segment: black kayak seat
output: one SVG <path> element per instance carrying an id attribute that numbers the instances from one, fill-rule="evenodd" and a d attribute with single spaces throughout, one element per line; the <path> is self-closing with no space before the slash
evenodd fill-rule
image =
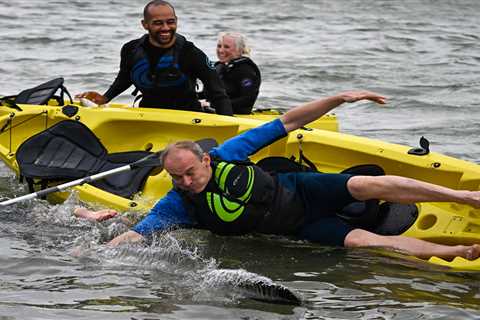
<path id="1" fill-rule="evenodd" d="M 417 206 L 414 204 L 403 204 L 397 203 L 385 202 L 379 205 L 380 214 L 377 223 L 368 230 L 381 235 L 400 235 L 406 231 L 414 224 L 418 217 L 419 213 Z"/>
<path id="2" fill-rule="evenodd" d="M 17 150 L 16 157 L 20 170 L 20 175 L 28 179 L 37 179 L 50 182 L 70 180 L 74 180 L 132 163 L 152 153 L 145 151 L 134 151 L 108 154 L 107 150 L 100 141 L 87 126 L 80 122 L 71 120 L 64 120 L 31 137 L 22 143 Z M 142 188 L 147 178 L 154 167 L 143 167 L 120 173 L 92 182 L 92 185 L 109 192 L 129 199 Z"/>
<path id="3" fill-rule="evenodd" d="M 17 150 L 16 157 L 20 170 L 20 175 L 30 181 L 39 179 L 41 185 L 46 186 L 49 182 L 70 181 L 131 164 L 153 153 L 146 151 L 134 151 L 114 153 L 109 154 L 104 146 L 91 130 L 81 122 L 70 120 L 64 120 L 41 132 L 31 137 L 22 143 Z M 158 167 L 152 166 L 136 168 L 132 170 L 118 173 L 90 183 L 103 190 L 126 198 L 130 198 L 142 189 L 148 176 L 155 173 L 160 166 L 160 161 L 158 161 Z M 218 145 L 215 139 L 208 138 L 196 141 L 206 153 Z"/>
<path id="4" fill-rule="evenodd" d="M 338 214 L 342 219 L 346 220 L 349 224 L 357 226 L 362 228 L 369 229 L 376 225 L 380 218 L 380 213 L 379 200 L 373 199 L 372 200 L 360 201 L 354 202 L 344 207 Z M 340 173 L 355 175 L 378 176 L 385 175 L 385 171 L 380 166 L 373 164 L 365 164 L 351 167 L 344 170 Z"/>
<path id="5" fill-rule="evenodd" d="M 316 172 L 316 169 L 298 162 L 293 158 L 289 158 L 278 156 L 269 156 L 258 161 L 256 164 L 258 166 L 263 170 L 270 173 L 278 173 L 299 172 Z"/>
<path id="6" fill-rule="evenodd" d="M 47 105 L 50 99 L 55 99 L 59 105 L 64 105 L 64 95 L 66 94 L 69 98 L 72 104 L 72 98 L 68 91 L 63 84 L 64 84 L 64 79 L 61 77 L 59 77 L 41 84 L 33 88 L 27 89 L 22 91 L 17 95 L 15 96 L 14 101 L 17 104 Z M 59 95 L 55 95 L 57 91 L 60 91 Z"/>
<path id="7" fill-rule="evenodd" d="M 347 222 L 352 225 L 381 235 L 397 235 L 401 234 L 410 228 L 416 220 L 418 216 L 418 207 L 414 204 L 405 204 L 386 202 L 380 203 L 379 200 L 373 199 L 371 200 L 354 202 L 344 207 L 338 215 Z M 354 166 L 341 172 L 356 175 L 378 176 L 385 175 L 385 171 L 380 166 L 372 164 Z"/>
<path id="8" fill-rule="evenodd" d="M 214 148 L 218 146 L 218 142 L 215 139 L 211 138 L 206 138 L 198 140 L 195 141 L 201 148 L 204 152 L 208 152 L 212 150 Z"/>

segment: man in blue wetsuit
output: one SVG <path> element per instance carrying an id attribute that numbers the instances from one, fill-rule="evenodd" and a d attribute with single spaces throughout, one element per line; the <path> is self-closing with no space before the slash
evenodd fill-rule
<path id="1" fill-rule="evenodd" d="M 138 241 L 154 232 L 180 226 L 188 226 L 208 229 L 215 233 L 225 235 L 239 235 L 253 232 L 271 234 L 290 235 L 324 244 L 352 247 L 369 246 L 391 247 L 422 258 L 427 258 L 433 255 L 446 258 L 461 256 L 468 259 L 476 259 L 480 254 L 480 245 L 465 246 L 461 245 L 451 246 L 441 245 L 403 236 L 382 236 L 349 225 L 335 214 L 352 201 L 374 199 L 407 203 L 427 201 L 443 201 L 463 203 L 480 208 L 480 191 L 455 190 L 407 178 L 395 176 L 364 176 L 344 174 L 325 174 L 309 172 L 284 173 L 273 176 L 245 160 L 257 151 L 321 116 L 345 102 L 353 102 L 366 99 L 384 104 L 386 98 L 367 91 L 352 91 L 304 104 L 290 110 L 279 118 L 228 140 L 206 154 L 195 142 L 184 141 L 168 146 L 162 154 L 163 167 L 173 178 L 174 188 L 157 203 L 147 216 L 129 231 L 113 239 L 109 244 L 116 245 L 125 241 Z"/>
<path id="2" fill-rule="evenodd" d="M 148 33 L 139 39 L 133 40 L 127 43 L 122 47 L 121 54 L 120 70 L 114 82 L 104 95 L 94 91 L 88 91 L 75 96 L 79 98 L 86 98 L 98 104 L 105 104 L 133 85 L 143 94 L 139 106 L 175 109 L 193 111 L 203 111 L 196 93 L 196 83 L 197 79 L 201 80 L 208 92 L 208 97 L 218 114 L 233 115 L 232 107 L 223 85 L 215 70 L 215 66 L 203 52 L 181 35 L 176 33 L 177 25 L 177 18 L 174 8 L 170 3 L 160 0 L 155 0 L 148 3 L 144 9 L 144 18 L 141 24 Z"/>

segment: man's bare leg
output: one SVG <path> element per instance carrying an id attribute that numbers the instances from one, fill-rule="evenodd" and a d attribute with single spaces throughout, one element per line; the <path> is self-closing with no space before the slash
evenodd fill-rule
<path id="1" fill-rule="evenodd" d="M 353 197 L 358 200 L 376 199 L 402 203 L 429 202 L 455 202 L 469 205 L 476 208 L 480 208 L 480 191 L 456 190 L 409 178 L 397 176 L 386 175 L 384 176 L 354 176 L 348 180 L 347 187 Z"/>
<path id="2" fill-rule="evenodd" d="M 400 251 L 423 259 L 427 259 L 433 256 L 440 257 L 446 259 L 452 259 L 458 256 L 470 260 L 474 260 L 480 257 L 480 245 L 476 244 L 468 246 L 462 245 L 443 245 L 404 236 L 384 236 L 360 229 L 355 229 L 348 233 L 344 241 L 345 247 L 386 247 L 395 249 Z"/>
<path id="3" fill-rule="evenodd" d="M 74 209 L 74 215 L 77 217 L 86 219 L 90 221 L 103 221 L 111 218 L 117 215 L 119 213 L 116 211 L 111 209 L 107 209 L 96 211 L 92 211 L 82 207 L 79 207 Z"/>

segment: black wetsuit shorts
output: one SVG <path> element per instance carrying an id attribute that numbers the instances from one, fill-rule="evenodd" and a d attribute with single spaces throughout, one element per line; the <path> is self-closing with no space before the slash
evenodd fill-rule
<path id="1" fill-rule="evenodd" d="M 356 228 L 343 221 L 337 214 L 345 206 L 355 201 L 347 188 L 347 182 L 352 176 L 348 174 L 328 174 L 308 172 L 300 173 L 286 173 L 278 175 L 279 183 L 290 190 L 295 190 L 301 198 L 304 205 L 305 213 L 305 222 L 297 234 L 299 238 L 319 243 L 323 245 L 340 246 L 344 246 L 344 240 L 348 233 Z"/>

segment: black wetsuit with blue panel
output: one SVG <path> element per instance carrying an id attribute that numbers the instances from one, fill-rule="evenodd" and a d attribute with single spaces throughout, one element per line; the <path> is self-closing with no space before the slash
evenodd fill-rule
<path id="1" fill-rule="evenodd" d="M 141 38 L 131 41 L 122 46 L 121 55 L 120 70 L 114 82 L 104 95 L 109 101 L 127 89 L 133 84 L 142 95 L 140 107 L 150 107 L 174 109 L 193 111 L 202 111 L 195 89 L 197 80 L 199 78 L 208 90 L 208 99 L 212 101 L 216 108 L 216 114 L 232 115 L 232 107 L 222 83 L 217 74 L 213 64 L 204 53 L 191 42 L 187 41 L 182 35 L 176 34 L 175 44 L 169 48 L 154 47 L 150 42 L 147 34 Z"/>

